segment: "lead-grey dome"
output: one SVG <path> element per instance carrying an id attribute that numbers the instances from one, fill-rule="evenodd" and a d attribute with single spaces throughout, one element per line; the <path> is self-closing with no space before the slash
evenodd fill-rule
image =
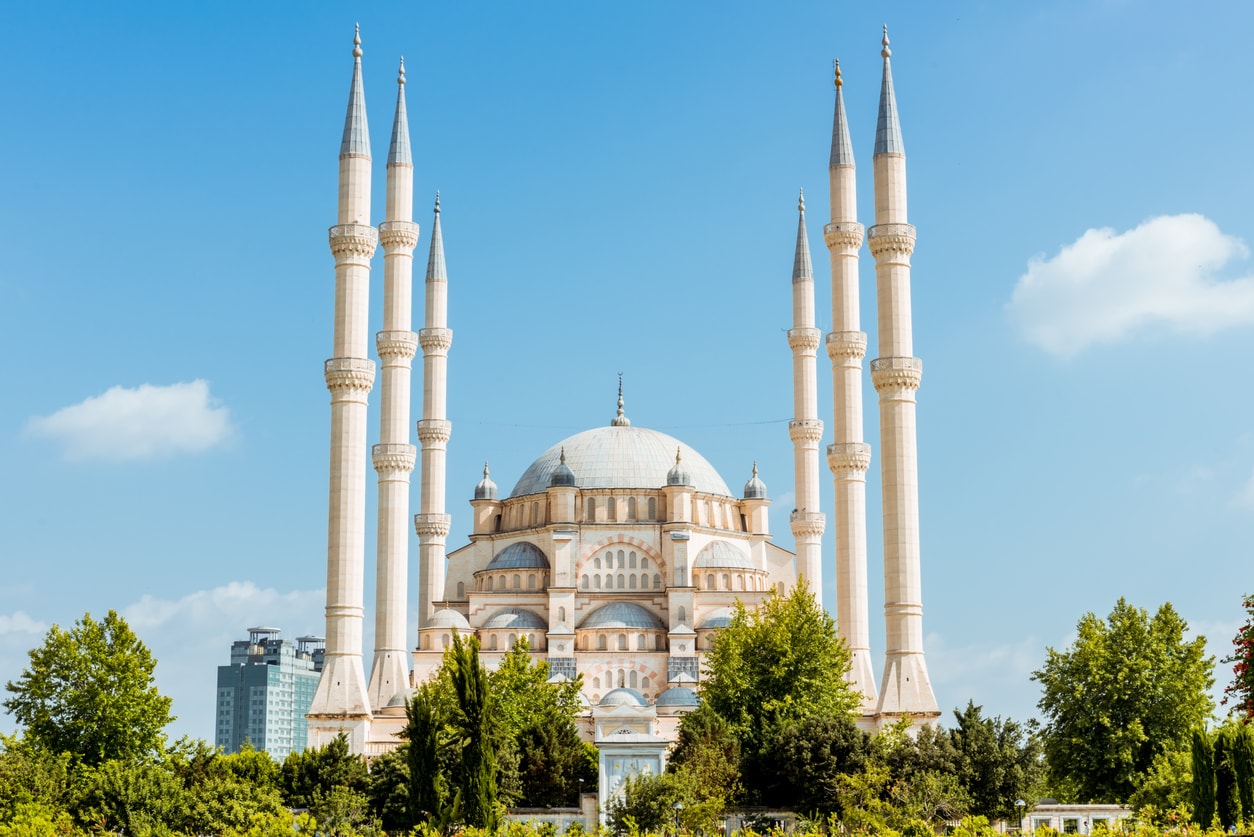
<path id="1" fill-rule="evenodd" d="M 520 630 L 532 629 L 547 630 L 547 624 L 540 616 L 530 611 L 519 608 L 508 608 L 495 612 L 482 627 L 486 630 Z"/>
<path id="2" fill-rule="evenodd" d="M 616 688 L 606 693 L 600 701 L 600 706 L 620 706 L 624 705 L 635 706 L 648 706 L 647 699 L 638 691 L 628 688 Z"/>
<path id="3" fill-rule="evenodd" d="M 578 488 L 620 488 L 657 489 L 667 486 L 667 475 L 674 464 L 676 448 L 680 449 L 684 466 L 695 490 L 728 497 L 732 496 L 722 477 L 697 451 L 668 435 L 654 430 L 632 426 L 611 426 L 591 429 L 570 437 L 552 446 L 528 467 L 509 496 L 515 497 L 547 491 L 564 449 L 567 466 L 575 476 L 575 482 Z"/>
<path id="4" fill-rule="evenodd" d="M 739 547 L 727 541 L 717 540 L 710 543 L 699 552 L 693 564 L 693 569 L 712 568 L 757 570 L 758 569 L 744 551 Z"/>
<path id="5" fill-rule="evenodd" d="M 511 544 L 498 552 L 487 565 L 486 570 L 535 569 L 550 569 L 550 562 L 541 550 L 533 544 L 524 541 Z"/>
<path id="6" fill-rule="evenodd" d="M 455 610 L 444 608 L 435 612 L 428 621 L 426 625 L 427 628 L 449 628 L 467 632 L 471 630 L 471 626 L 463 614 Z"/>
<path id="7" fill-rule="evenodd" d="M 715 610 L 706 615 L 697 627 L 700 630 L 718 629 L 726 627 L 731 623 L 734 614 L 732 608 L 728 607 L 724 607 Z"/>
<path id="8" fill-rule="evenodd" d="M 659 696 L 656 702 L 657 707 L 695 707 L 699 705 L 699 699 L 693 690 L 683 686 L 675 686 L 668 689 Z"/>
<path id="9" fill-rule="evenodd" d="M 579 626 L 580 629 L 606 629 L 625 628 L 651 630 L 665 630 L 665 626 L 658 617 L 640 605 L 629 602 L 612 602 L 598 608 L 589 614 Z"/>

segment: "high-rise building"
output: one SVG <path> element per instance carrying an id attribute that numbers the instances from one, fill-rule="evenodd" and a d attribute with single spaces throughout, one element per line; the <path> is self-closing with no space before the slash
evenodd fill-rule
<path id="1" fill-rule="evenodd" d="M 307 722 L 305 716 L 312 702 L 322 669 L 324 646 L 323 637 L 303 636 L 294 641 L 281 639 L 280 629 L 265 627 L 248 628 L 249 638 L 232 643 L 229 665 L 218 666 L 215 743 L 227 753 L 238 752 L 246 739 L 255 748 L 281 760 L 290 753 L 303 750 L 307 741 Z"/>

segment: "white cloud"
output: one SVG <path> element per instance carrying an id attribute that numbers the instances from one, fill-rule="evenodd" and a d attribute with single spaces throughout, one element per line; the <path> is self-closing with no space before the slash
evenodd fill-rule
<path id="1" fill-rule="evenodd" d="M 166 386 L 142 385 L 136 388 L 113 387 L 102 394 L 63 408 L 50 415 L 34 417 L 27 422 L 27 433 L 61 443 L 67 460 L 127 461 L 160 457 L 178 453 L 200 453 L 228 439 L 232 431 L 229 410 L 210 395 L 208 382 L 200 379 Z"/>
<path id="2" fill-rule="evenodd" d="M 10 615 L 0 614 L 0 636 L 8 636 L 13 634 L 32 635 L 40 635 L 48 631 L 48 625 L 31 617 L 23 611 L 18 611 Z"/>
<path id="3" fill-rule="evenodd" d="M 1020 277 L 1006 310 L 1028 341 L 1056 356 L 1071 357 L 1094 345 L 1115 342 L 1155 329 L 1176 334 L 1205 335 L 1236 326 L 1254 324 L 1254 275 L 1222 280 L 1217 274 L 1226 264 L 1249 255 L 1241 239 L 1224 234 L 1214 222 L 1197 213 L 1155 217 L 1122 234 L 1109 228 L 1091 229 L 1050 259 L 1039 256 L 1029 261 L 1027 272 Z"/>

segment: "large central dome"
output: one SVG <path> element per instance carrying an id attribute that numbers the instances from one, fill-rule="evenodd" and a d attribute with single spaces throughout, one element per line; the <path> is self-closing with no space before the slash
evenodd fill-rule
<path id="1" fill-rule="evenodd" d="M 645 428 L 619 425 L 592 429 L 573 435 L 549 448 L 529 466 L 511 492 L 511 497 L 544 492 L 548 489 L 553 471 L 558 468 L 564 449 L 566 465 L 573 473 L 578 488 L 630 488 L 655 490 L 666 486 L 668 473 L 675 464 L 677 448 L 682 458 L 682 467 L 689 475 L 691 484 L 696 491 L 725 496 L 732 496 L 725 482 L 707 460 L 689 446 L 666 434 Z"/>

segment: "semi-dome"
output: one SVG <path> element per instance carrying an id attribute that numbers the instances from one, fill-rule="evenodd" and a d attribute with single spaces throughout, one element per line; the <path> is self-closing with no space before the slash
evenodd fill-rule
<path id="1" fill-rule="evenodd" d="M 747 554 L 738 546 L 724 540 L 717 540 L 710 543 L 699 552 L 693 563 L 693 569 L 712 568 L 757 570 L 757 568 Z"/>
<path id="2" fill-rule="evenodd" d="M 511 544 L 498 552 L 487 565 L 486 570 L 537 569 L 550 569 L 550 562 L 541 550 L 533 544 L 524 541 Z"/>
<path id="3" fill-rule="evenodd" d="M 734 614 L 732 608 L 728 607 L 724 607 L 715 610 L 706 615 L 697 627 L 700 630 L 720 629 L 728 626 L 731 622 Z"/>
<path id="4" fill-rule="evenodd" d="M 640 605 L 629 602 L 612 602 L 598 608 L 589 614 L 579 626 L 582 630 L 597 629 L 612 629 L 623 628 L 653 630 L 665 630 L 665 626 L 658 617 Z"/>
<path id="5" fill-rule="evenodd" d="M 426 624 L 426 628 L 448 628 L 469 632 L 471 628 L 465 616 L 457 610 L 445 608 L 437 611 L 433 614 Z"/>
<path id="6" fill-rule="evenodd" d="M 647 699 L 638 691 L 628 688 L 616 688 L 606 693 L 600 701 L 599 706 L 648 706 Z"/>
<path id="7" fill-rule="evenodd" d="M 525 630 L 532 629 L 547 630 L 547 625 L 541 617 L 533 612 L 520 608 L 508 608 L 500 610 L 493 614 L 483 626 L 484 630 Z"/>
<path id="8" fill-rule="evenodd" d="M 660 489 L 668 484 L 667 476 L 675 462 L 676 448 L 681 452 L 683 464 L 695 491 L 730 497 L 731 493 L 721 476 L 698 452 L 667 434 L 641 427 L 618 425 L 591 429 L 567 438 L 549 448 L 527 468 L 509 496 L 514 497 L 544 492 L 549 488 L 554 472 L 558 470 L 564 449 L 566 467 L 572 472 L 577 488 L 613 488 Z"/>
<path id="9" fill-rule="evenodd" d="M 675 686 L 668 689 L 659 696 L 656 702 L 657 707 L 696 707 L 700 703 L 697 695 L 692 689 L 682 686 Z"/>

